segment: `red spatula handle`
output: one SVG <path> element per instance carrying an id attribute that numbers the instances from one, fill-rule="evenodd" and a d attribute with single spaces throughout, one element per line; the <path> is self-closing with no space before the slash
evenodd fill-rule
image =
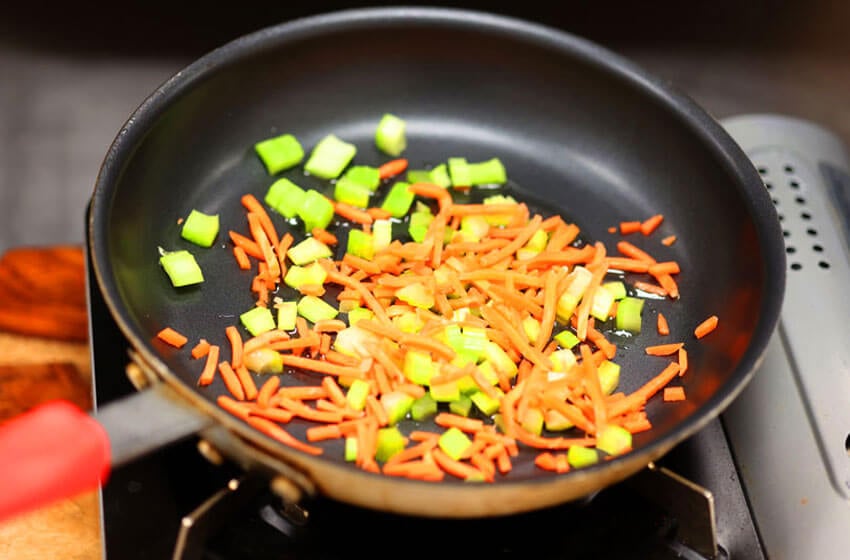
<path id="1" fill-rule="evenodd" d="M 53 401 L 37 407 L 0 425 L 0 520 L 94 489 L 105 481 L 109 472 L 110 447 L 106 433 L 99 423 L 69 401 Z"/>

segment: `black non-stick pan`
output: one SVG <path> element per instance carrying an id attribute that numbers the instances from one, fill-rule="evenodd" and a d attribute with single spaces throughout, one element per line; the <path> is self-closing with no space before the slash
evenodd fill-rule
<path id="1" fill-rule="evenodd" d="M 369 508 L 427 516 L 476 517 L 532 510 L 586 496 L 636 472 L 714 419 L 744 387 L 760 360 L 778 319 L 784 286 L 784 248 L 777 217 L 756 170 L 715 120 L 686 96 L 622 58 L 577 37 L 521 21 L 466 11 L 395 8 L 349 11 L 304 19 L 256 32 L 215 50 L 174 76 L 150 96 L 127 121 L 107 153 L 92 198 L 89 227 L 90 251 L 97 285 L 148 378 L 148 388 L 94 415 L 110 434 L 113 464 L 174 439 L 196 433 L 247 469 L 262 469 L 293 495 L 315 493 Z M 475 162 L 498 156 L 506 167 L 512 193 L 544 212 L 558 212 L 581 227 L 584 237 L 614 246 L 618 237 L 609 227 L 661 213 L 666 217 L 651 249 L 658 258 L 680 262 L 680 301 L 652 300 L 645 310 L 647 326 L 661 310 L 678 338 L 689 342 L 689 373 L 680 380 L 689 398 L 673 405 L 655 397 L 646 408 L 654 428 L 636 435 L 632 452 L 587 468 L 556 475 L 536 468 L 530 449 L 515 459 L 513 471 L 491 484 L 411 481 L 365 472 L 345 462 L 337 441 L 317 458 L 282 445 L 216 407 L 215 398 L 227 392 L 221 381 L 198 388 L 199 362 L 154 338 L 164 326 L 227 346 L 223 329 L 254 304 L 248 275 L 236 269 L 224 234 L 211 249 L 199 250 L 180 239 L 178 220 L 192 209 L 221 214 L 221 229 L 245 231 L 245 217 L 238 198 L 249 191 L 261 199 L 272 181 L 252 147 L 256 141 L 289 131 L 309 149 L 330 132 L 360 147 L 355 162 L 377 166 L 388 159 L 373 146 L 374 126 L 387 111 L 406 118 L 410 167 L 423 168 L 459 155 Z M 643 353 L 642 347 L 663 341 L 648 327 L 638 341 L 621 340 L 616 360 L 622 365 L 621 389 L 629 393 L 659 371 L 661 362 Z M 159 250 L 193 249 L 207 279 L 200 286 L 174 289 L 158 264 Z M 721 327 L 697 344 L 691 335 L 697 323 L 716 313 Z M 284 383 L 319 383 L 313 374 L 289 372 Z M 291 171 L 303 187 L 326 188 L 319 180 Z M 301 229 L 272 214 L 280 231 Z M 666 248 L 656 239 L 675 234 L 678 242 Z M 301 438 L 306 427 L 295 422 L 287 428 Z M 630 240 L 647 248 L 650 241 L 635 237 Z"/>

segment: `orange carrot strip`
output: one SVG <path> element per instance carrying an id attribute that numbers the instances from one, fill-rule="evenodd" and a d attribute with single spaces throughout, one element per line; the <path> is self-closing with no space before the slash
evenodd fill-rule
<path id="1" fill-rule="evenodd" d="M 244 391 L 245 397 L 248 400 L 253 400 L 258 396 L 258 391 L 255 383 L 250 373 L 244 364 L 240 364 L 240 366 L 234 369 L 239 379 Z"/>
<path id="2" fill-rule="evenodd" d="M 250 416 L 260 417 L 280 423 L 287 423 L 291 421 L 295 414 L 291 411 L 271 406 L 263 408 L 257 407 L 250 411 Z"/>
<path id="3" fill-rule="evenodd" d="M 317 240 L 328 245 L 336 245 L 338 241 L 337 237 L 323 228 L 315 227 L 311 230 L 312 236 Z"/>
<path id="4" fill-rule="evenodd" d="M 560 265 L 572 265 L 589 262 L 595 254 L 596 250 L 594 246 L 588 244 L 581 248 L 567 247 L 560 251 L 554 252 L 544 251 L 531 258 L 520 261 L 515 261 L 514 265 L 522 265 L 528 270 Z"/>
<path id="5" fill-rule="evenodd" d="M 452 205 L 451 194 L 444 188 L 438 185 L 429 183 L 415 183 L 408 186 L 408 191 L 409 191 L 416 195 L 437 200 L 439 204 L 440 208 L 446 207 Z"/>
<path id="6" fill-rule="evenodd" d="M 206 361 L 203 369 L 198 381 L 198 386 L 204 386 L 208 385 L 213 381 L 215 373 L 217 370 L 220 352 L 220 347 L 217 345 L 211 345 L 206 356 Z"/>
<path id="7" fill-rule="evenodd" d="M 697 326 L 694 331 L 695 336 L 699 339 L 709 334 L 714 331 L 717 327 L 719 323 L 719 319 L 717 315 L 712 315 L 706 319 Z"/>
<path id="8" fill-rule="evenodd" d="M 435 448 L 438 445 L 439 437 L 431 437 L 420 442 L 397 453 L 385 462 L 385 466 L 394 464 L 403 463 L 421 457 L 427 452 Z"/>
<path id="9" fill-rule="evenodd" d="M 331 282 L 342 285 L 348 288 L 353 289 L 360 293 L 364 301 L 369 308 L 382 323 L 390 324 L 391 320 L 387 316 L 384 308 L 373 294 L 359 281 L 338 272 L 328 271 L 327 279 Z"/>
<path id="10" fill-rule="evenodd" d="M 678 362 L 680 369 L 679 376 L 683 376 L 688 367 L 688 357 L 687 352 L 683 346 L 678 352 Z"/>
<path id="11" fill-rule="evenodd" d="M 306 430 L 305 434 L 307 441 L 313 442 L 331 439 L 335 439 L 343 437 L 342 431 L 340 428 L 339 424 L 326 424 L 328 425 L 312 426 Z"/>
<path id="12" fill-rule="evenodd" d="M 623 255 L 630 258 L 643 261 L 654 265 L 656 261 L 653 257 L 633 244 L 624 240 L 620 240 L 616 246 L 618 251 Z"/>
<path id="13" fill-rule="evenodd" d="M 246 400 L 244 390 L 238 376 L 227 361 L 219 362 L 218 368 L 226 387 L 233 397 L 240 401 Z"/>
<path id="14" fill-rule="evenodd" d="M 325 358 L 328 362 L 340 365 L 354 367 L 358 366 L 361 363 L 360 359 L 355 357 L 346 355 L 332 349 L 325 353 Z"/>
<path id="15" fill-rule="evenodd" d="M 536 455 L 534 460 L 534 464 L 541 469 L 554 472 L 556 469 L 556 463 L 555 456 L 550 452 L 543 452 Z"/>
<path id="16" fill-rule="evenodd" d="M 678 352 L 679 349 L 683 347 L 683 343 L 672 343 L 649 346 L 645 348 L 645 352 L 647 355 L 660 356 L 667 356 Z"/>
<path id="17" fill-rule="evenodd" d="M 505 333 L 516 348 L 520 353 L 537 365 L 547 368 L 551 368 L 551 360 L 540 351 L 530 345 L 524 334 L 514 327 L 510 320 L 506 318 L 495 308 L 486 306 L 481 308 L 481 315 L 495 328 Z"/>
<path id="18" fill-rule="evenodd" d="M 386 410 L 374 394 L 369 394 L 366 398 L 366 407 L 369 412 L 377 421 L 379 426 L 383 427 L 389 425 L 389 418 Z"/>
<path id="19" fill-rule="evenodd" d="M 241 270 L 251 270 L 251 263 L 246 252 L 243 247 L 238 246 L 234 246 L 232 251 L 238 265 Z"/>
<path id="20" fill-rule="evenodd" d="M 276 247 L 279 243 L 280 238 L 267 212 L 253 194 L 246 194 L 241 197 L 241 202 L 248 212 L 256 214 L 259 219 L 263 229 L 267 236 L 272 246 Z"/>
<path id="21" fill-rule="evenodd" d="M 328 397 L 327 389 L 323 386 L 315 386 L 311 385 L 307 386 L 300 386 L 288 386 L 279 388 L 276 392 L 281 398 L 285 398 L 297 400 L 310 400 Z"/>
<path id="22" fill-rule="evenodd" d="M 433 457 L 442 470 L 451 475 L 464 480 L 470 479 L 474 480 L 483 476 L 483 473 L 477 468 L 461 461 L 454 460 L 438 448 L 434 448 L 431 452 Z"/>
<path id="23" fill-rule="evenodd" d="M 652 265 L 648 268 L 647 272 L 652 275 L 655 276 L 663 274 L 678 274 L 680 270 L 679 264 L 675 261 L 667 261 L 661 262 Z"/>
<path id="24" fill-rule="evenodd" d="M 211 344 L 205 339 L 200 339 L 198 343 L 192 348 L 191 353 L 193 359 L 199 359 L 204 357 L 208 354 Z"/>
<path id="25" fill-rule="evenodd" d="M 621 234 L 629 234 L 639 232 L 641 229 L 641 221 L 624 221 L 619 223 L 619 229 Z"/>
<path id="26" fill-rule="evenodd" d="M 335 378 L 327 376 L 322 379 L 322 385 L 325 389 L 328 397 L 333 403 L 340 407 L 347 407 L 347 400 L 345 395 Z"/>
<path id="27" fill-rule="evenodd" d="M 314 455 L 319 455 L 323 453 L 323 449 L 318 447 L 307 444 L 299 440 L 293 436 L 283 428 L 268 419 L 252 416 L 247 419 L 248 423 L 266 435 L 284 444 L 309 454 Z"/>
<path id="28" fill-rule="evenodd" d="M 670 274 L 658 274 L 654 276 L 659 283 L 667 292 L 668 296 L 674 299 L 678 299 L 679 295 L 679 290 L 677 284 Z"/>
<path id="29" fill-rule="evenodd" d="M 657 318 L 657 330 L 659 335 L 666 336 L 670 334 L 669 325 L 666 318 L 663 314 L 659 312 Z"/>
<path id="30" fill-rule="evenodd" d="M 594 424 L 585 416 L 579 408 L 559 398 L 550 392 L 545 392 L 542 397 L 543 405 L 560 413 L 564 416 L 578 428 L 587 433 L 594 433 L 596 429 Z"/>
<path id="31" fill-rule="evenodd" d="M 632 258 L 624 257 L 608 257 L 606 262 L 609 269 L 615 269 L 625 272 L 646 273 L 650 266 L 647 262 Z"/>
<path id="32" fill-rule="evenodd" d="M 364 210 L 348 204 L 340 202 L 335 202 L 334 205 L 335 209 L 335 213 L 348 220 L 357 223 L 367 225 L 372 224 L 374 220 L 370 214 Z"/>
<path id="33" fill-rule="evenodd" d="M 330 375 L 357 378 L 363 378 L 364 375 L 359 368 L 344 366 L 320 360 L 307 358 L 286 354 L 280 354 L 284 365 Z"/>
<path id="34" fill-rule="evenodd" d="M 247 403 L 237 401 L 226 395 L 220 395 L 217 399 L 217 403 L 220 407 L 236 417 L 246 420 L 249 416 L 251 411 Z"/>
<path id="35" fill-rule="evenodd" d="M 664 216 L 661 214 L 656 214 L 645 220 L 640 224 L 640 230 L 643 235 L 648 236 L 650 235 L 660 226 L 664 219 Z"/>
<path id="36" fill-rule="evenodd" d="M 281 340 L 267 344 L 266 347 L 277 351 L 288 350 L 294 351 L 298 350 L 303 351 L 304 349 L 316 346 L 321 343 L 320 336 L 316 333 L 311 331 L 305 336 L 298 338 L 287 340 Z"/>
<path id="37" fill-rule="evenodd" d="M 403 158 L 399 158 L 397 159 L 391 160 L 383 164 L 378 167 L 379 177 L 382 179 L 386 179 L 403 173 L 408 168 L 408 160 Z"/>
<path id="38" fill-rule="evenodd" d="M 608 414 L 605 404 L 605 396 L 602 390 L 597 369 L 591 357 L 591 350 L 587 344 L 580 344 L 580 351 L 582 358 L 581 366 L 584 374 L 584 384 L 593 406 L 594 422 L 598 429 L 603 427 L 607 424 Z"/>
<path id="39" fill-rule="evenodd" d="M 674 387 L 666 387 L 663 392 L 663 400 L 666 402 L 671 402 L 682 401 L 686 399 L 684 388 L 680 386 Z"/>
<path id="40" fill-rule="evenodd" d="M 270 377 L 264 382 L 259 391 L 257 397 L 257 404 L 263 408 L 268 407 L 270 398 L 277 392 L 280 384 L 280 378 L 276 375 Z"/>
<path id="41" fill-rule="evenodd" d="M 326 319 L 317 321 L 314 325 L 314 331 L 318 333 L 329 333 L 338 332 L 348 327 L 344 321 L 337 319 Z"/>
<path id="42" fill-rule="evenodd" d="M 229 233 L 230 238 L 236 247 L 240 247 L 247 255 L 259 259 L 264 259 L 264 255 L 258 244 L 249 238 L 231 230 Z"/>
<path id="43" fill-rule="evenodd" d="M 268 345 L 275 342 L 289 340 L 290 338 L 289 334 L 284 331 L 275 329 L 271 331 L 267 331 L 249 339 L 243 342 L 243 356 Z"/>
<path id="44" fill-rule="evenodd" d="M 371 207 L 366 209 L 366 212 L 375 220 L 384 219 L 388 219 L 392 217 L 392 215 L 390 212 L 379 207 Z"/>
<path id="45" fill-rule="evenodd" d="M 497 262 L 514 254 L 518 249 L 522 248 L 540 227 L 542 220 L 541 215 L 535 215 L 517 236 L 516 238 L 502 248 L 487 254 L 482 257 L 479 262 L 481 267 L 489 267 Z"/>
<path id="46" fill-rule="evenodd" d="M 668 246 L 668 247 L 673 245 L 677 239 L 675 235 L 671 235 L 662 239 L 661 242 L 663 245 Z"/>
<path id="47" fill-rule="evenodd" d="M 546 248 L 547 251 L 560 251 L 564 249 L 578 237 L 580 230 L 576 224 L 567 224 L 562 222 L 552 233 L 547 243 Z M 540 228 L 543 229 L 542 223 Z"/>
<path id="48" fill-rule="evenodd" d="M 381 268 L 376 263 L 350 253 L 346 253 L 343 257 L 342 262 L 347 264 L 355 269 L 362 270 L 370 275 L 376 275 L 382 272 Z"/>
<path id="49" fill-rule="evenodd" d="M 262 225 L 259 215 L 254 213 L 248 213 L 247 218 L 252 236 L 262 252 L 264 260 L 268 266 L 269 274 L 274 278 L 280 277 L 280 264 L 277 256 L 274 251 L 269 238 Z"/>
<path id="50" fill-rule="evenodd" d="M 647 382 L 637 390 L 623 398 L 609 405 L 609 417 L 615 417 L 630 411 L 638 409 L 646 403 L 649 399 L 670 382 L 673 378 L 677 376 L 679 371 L 679 365 L 675 362 L 671 362 L 658 374 Z"/>
<path id="51" fill-rule="evenodd" d="M 188 338 L 170 327 L 166 327 L 158 332 L 156 336 L 162 341 L 176 348 L 180 348 L 188 342 Z"/>
<path id="52" fill-rule="evenodd" d="M 615 357 L 617 348 L 615 344 L 611 343 L 604 335 L 604 334 L 593 327 L 588 327 L 587 338 L 597 346 L 605 355 L 607 359 L 611 360 Z"/>
<path id="53" fill-rule="evenodd" d="M 649 282 L 638 280 L 633 283 L 633 288 L 649 293 L 665 297 L 669 294 L 666 289 L 656 284 Z"/>
<path id="54" fill-rule="evenodd" d="M 340 423 L 344 418 L 343 414 L 338 411 L 325 411 L 310 407 L 301 401 L 288 398 L 281 398 L 279 405 L 282 408 L 291 412 L 297 416 L 308 420 L 325 423 Z"/>
<path id="55" fill-rule="evenodd" d="M 231 325 L 225 328 L 225 334 L 231 346 L 231 364 L 234 369 L 238 369 L 242 365 L 243 353 L 243 341 L 239 332 L 235 326 Z"/>
<path id="56" fill-rule="evenodd" d="M 448 412 L 440 412 L 435 416 L 433 421 L 437 424 L 445 428 L 455 427 L 465 432 L 477 432 L 484 428 L 484 424 L 482 420 L 471 418 Z"/>

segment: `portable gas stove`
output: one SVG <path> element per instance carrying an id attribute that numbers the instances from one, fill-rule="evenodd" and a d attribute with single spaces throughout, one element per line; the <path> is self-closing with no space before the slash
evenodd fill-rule
<path id="1" fill-rule="evenodd" d="M 382 553 L 462 556 L 497 553 L 548 558 L 837 558 L 850 547 L 850 459 L 848 455 L 850 368 L 840 326 L 849 314 L 850 299 L 840 297 L 849 280 L 850 161 L 839 139 L 813 124 L 781 117 L 752 115 L 728 119 L 723 123 L 756 164 L 775 200 L 785 231 L 789 268 L 787 294 L 781 324 L 753 381 L 727 412 L 649 468 L 585 501 L 520 515 L 478 520 L 434 520 L 379 513 L 319 498 L 296 506 L 282 502 L 263 481 L 228 464 L 214 466 L 198 452 L 196 440 L 175 444 L 115 470 L 100 494 L 104 555 L 108 559 L 343 558 L 355 551 L 377 552 L 374 542 L 364 549 L 364 539 L 379 539 Z M 96 289 L 89 287 L 89 298 L 95 405 L 101 405 L 136 390 L 124 376 L 128 346 Z"/>

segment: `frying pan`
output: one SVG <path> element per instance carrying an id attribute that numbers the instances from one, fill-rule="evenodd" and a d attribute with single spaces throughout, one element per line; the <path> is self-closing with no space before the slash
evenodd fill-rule
<path id="1" fill-rule="evenodd" d="M 353 10 L 316 16 L 257 31 L 211 52 L 169 79 L 132 114 L 106 154 L 90 204 L 89 247 L 96 285 L 130 346 L 141 392 L 83 418 L 54 405 L 6 425 L 0 441 L 48 442 L 54 454 L 34 468 L 19 449 L 17 490 L 7 497 L 7 512 L 73 492 L 106 476 L 109 462 L 114 466 L 171 441 L 197 434 L 211 448 L 245 468 L 267 473 L 277 490 L 292 499 L 318 494 L 366 508 L 431 517 L 481 517 L 528 511 L 585 497 L 638 471 L 715 418 L 741 392 L 760 360 L 778 319 L 785 282 L 784 247 L 777 217 L 755 168 L 715 120 L 687 96 L 620 57 L 578 37 L 527 22 L 481 13 L 450 9 L 386 8 Z M 329 132 L 358 145 L 357 164 L 377 165 L 387 160 L 373 147 L 374 126 L 386 111 L 403 116 L 408 124 L 408 156 L 416 169 L 460 156 L 477 161 L 499 156 L 509 173 L 511 192 L 538 208 L 556 211 L 579 226 L 586 237 L 613 246 L 619 237 L 608 232 L 610 226 L 660 213 L 666 217 L 658 235 L 677 235 L 676 244 L 651 246 L 658 259 L 679 261 L 680 301 L 651 300 L 644 312 L 647 326 L 663 311 L 675 336 L 689 342 L 690 370 L 681 380 L 689 399 L 681 404 L 664 403 L 656 396 L 646 407 L 654 428 L 635 436 L 633 451 L 590 467 L 555 475 L 534 468 L 532 451 L 523 451 L 510 474 L 491 484 L 410 481 L 365 472 L 345 463 L 337 441 L 317 458 L 283 446 L 216 407 L 215 398 L 227 392 L 220 380 L 206 388 L 197 387 L 198 362 L 154 339 L 164 325 L 227 347 L 223 332 L 238 314 L 254 306 L 247 276 L 235 267 L 224 239 L 205 251 L 180 240 L 178 220 L 192 209 L 221 214 L 222 231 L 245 229 L 239 197 L 249 191 L 261 199 L 272 180 L 251 148 L 256 141 L 288 131 L 309 148 Z M 620 339 L 621 389 L 629 393 L 661 369 L 659 359 L 643 355 L 641 347 L 663 341 L 647 327 L 640 341 Z M 207 279 L 199 286 L 174 289 L 158 265 L 158 250 L 192 249 Z M 714 313 L 720 317 L 720 329 L 699 342 L 688 337 L 698 323 Z M 285 384 L 319 383 L 310 373 L 290 372 Z M 304 188 L 328 188 L 314 178 L 291 172 Z M 305 426 L 294 422 L 287 428 L 302 438 Z M 275 215 L 280 230 L 291 227 Z M 37 424 L 41 432 L 23 431 Z M 647 249 L 649 240 L 634 239 Z"/>

